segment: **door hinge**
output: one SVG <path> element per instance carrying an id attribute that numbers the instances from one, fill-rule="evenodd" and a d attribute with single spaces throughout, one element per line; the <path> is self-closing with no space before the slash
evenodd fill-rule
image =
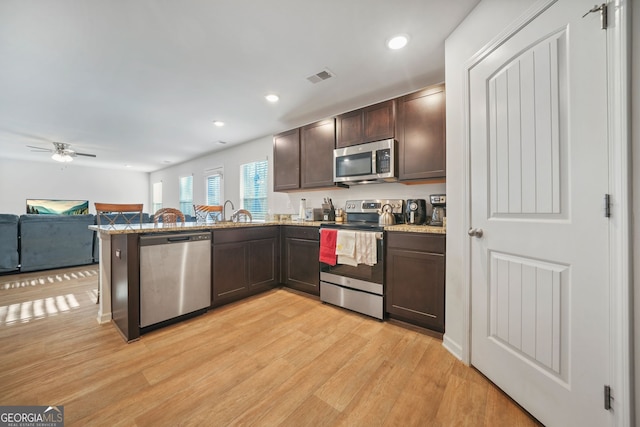
<path id="1" fill-rule="evenodd" d="M 606 3 L 602 3 L 601 5 L 594 5 L 594 7 L 588 11 L 583 15 L 583 18 L 590 14 L 591 13 L 600 12 L 601 28 L 601 29 L 606 30 L 608 25 L 608 14 L 607 7 Z"/>
<path id="2" fill-rule="evenodd" d="M 607 410 L 611 410 L 612 406 L 611 404 L 613 399 L 612 395 L 611 394 L 611 388 L 609 385 L 605 385 L 604 388 L 604 409 Z"/>
<path id="3" fill-rule="evenodd" d="M 606 219 L 611 217 L 611 205 L 610 196 L 609 194 L 605 194 L 604 199 L 604 211 Z"/>

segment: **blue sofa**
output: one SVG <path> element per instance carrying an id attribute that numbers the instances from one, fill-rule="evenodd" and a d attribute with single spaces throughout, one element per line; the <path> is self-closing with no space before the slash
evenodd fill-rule
<path id="1" fill-rule="evenodd" d="M 0 214 L 0 273 L 13 272 L 18 270 L 19 266 L 19 233 L 18 229 L 19 219 L 18 215 L 6 214 Z"/>
<path id="2" fill-rule="evenodd" d="M 99 262 L 99 240 L 95 232 L 87 228 L 91 225 L 96 224 L 96 218 L 93 214 L 83 215 L 45 215 L 25 214 L 20 216 L 11 214 L 0 214 L 0 274 L 35 271 L 90 264 Z M 146 213 L 142 214 L 142 223 L 153 222 L 153 217 Z M 194 221 L 193 217 L 185 214 L 185 221 Z M 115 221 L 120 224 L 125 221 Z"/>
<path id="3" fill-rule="evenodd" d="M 38 215 L 26 214 L 20 216 L 19 224 L 20 242 L 20 271 L 24 272 L 89 264 L 93 263 L 94 232 L 87 228 L 95 223 L 95 215 Z"/>

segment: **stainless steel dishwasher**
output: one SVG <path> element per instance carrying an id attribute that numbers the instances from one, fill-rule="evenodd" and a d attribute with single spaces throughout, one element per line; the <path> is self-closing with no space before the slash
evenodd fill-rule
<path id="1" fill-rule="evenodd" d="M 185 232 L 181 233 L 144 235 L 140 237 L 140 327 L 142 328 L 208 308 L 211 302 L 211 232 Z"/>

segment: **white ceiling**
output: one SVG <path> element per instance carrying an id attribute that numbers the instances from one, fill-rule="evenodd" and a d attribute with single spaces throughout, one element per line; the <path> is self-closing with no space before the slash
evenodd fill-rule
<path id="1" fill-rule="evenodd" d="M 52 149 L 51 141 L 68 142 L 75 151 L 97 154 L 96 158 L 77 157 L 73 163 L 92 166 L 152 171 L 199 156 L 409 92 L 444 80 L 444 40 L 480 0 L 179 0 L 0 0 L 0 158 L 51 161 L 48 154 L 29 151 L 28 144 Z M 396 33 L 408 33 L 412 40 L 404 50 L 392 51 L 385 48 L 385 40 Z M 314 85 L 306 78 L 326 69 L 336 76 Z M 277 104 L 269 104 L 263 97 L 272 91 L 282 98 Z M 221 128 L 213 126 L 214 119 L 227 123 Z"/>

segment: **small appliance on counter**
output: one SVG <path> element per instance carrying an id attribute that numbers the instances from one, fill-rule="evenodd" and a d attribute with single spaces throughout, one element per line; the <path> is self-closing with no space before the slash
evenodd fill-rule
<path id="1" fill-rule="evenodd" d="M 418 225 L 422 225 L 426 223 L 427 219 L 426 199 L 408 199 L 406 202 L 405 221 L 407 224 Z"/>
<path id="2" fill-rule="evenodd" d="M 446 216 L 446 194 L 435 194 L 430 196 L 430 202 L 433 208 L 430 223 L 430 225 L 435 226 L 443 226 L 443 221 Z"/>
<path id="3" fill-rule="evenodd" d="M 315 208 L 307 207 L 305 211 L 305 221 L 322 221 L 323 219 L 323 210 L 320 208 Z"/>
<path id="4" fill-rule="evenodd" d="M 323 218 L 321 219 L 324 221 L 335 221 L 335 209 L 331 199 L 329 198 L 324 198 L 324 202 L 322 205 Z"/>

